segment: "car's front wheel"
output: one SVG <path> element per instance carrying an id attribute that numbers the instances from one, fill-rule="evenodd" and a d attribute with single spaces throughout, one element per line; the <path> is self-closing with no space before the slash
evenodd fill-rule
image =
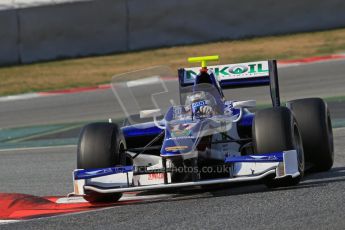
<path id="1" fill-rule="evenodd" d="M 77 169 L 90 169 L 103 168 L 126 165 L 126 152 L 125 154 L 126 144 L 122 132 L 116 124 L 108 123 L 92 123 L 85 126 L 81 131 L 78 144 L 77 157 Z M 111 202 L 119 200 L 122 195 L 121 193 L 109 194 L 104 194 L 88 191 L 86 191 L 85 199 L 90 202 Z"/>
<path id="2" fill-rule="evenodd" d="M 295 149 L 297 153 L 298 167 L 300 175 L 294 178 L 290 177 L 279 179 L 270 178 L 266 181 L 266 185 L 269 187 L 291 186 L 299 183 L 304 174 L 304 155 L 302 139 L 297 122 L 290 110 L 284 107 L 280 107 L 276 108 L 271 108 L 257 111 L 254 120 L 252 128 L 253 132 L 254 152 L 258 154 L 285 151 Z"/>

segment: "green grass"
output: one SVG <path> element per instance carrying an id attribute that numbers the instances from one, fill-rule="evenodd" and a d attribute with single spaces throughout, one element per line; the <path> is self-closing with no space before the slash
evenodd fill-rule
<path id="1" fill-rule="evenodd" d="M 190 66 L 185 59 L 190 56 L 197 56 L 219 54 L 221 58 L 220 64 L 242 62 L 257 60 L 276 59 L 280 60 L 285 59 L 291 59 L 330 54 L 345 51 L 345 28 L 335 30 L 279 36 L 273 36 L 233 41 L 226 41 L 203 44 L 166 48 L 94 57 L 72 59 L 7 67 L 0 67 L 0 95 L 6 95 L 39 91 L 62 89 L 74 87 L 94 86 L 100 84 L 109 83 L 113 75 L 147 67 L 157 65 L 167 65 L 174 69 L 185 66 Z M 119 79 L 120 82 L 127 79 Z"/>

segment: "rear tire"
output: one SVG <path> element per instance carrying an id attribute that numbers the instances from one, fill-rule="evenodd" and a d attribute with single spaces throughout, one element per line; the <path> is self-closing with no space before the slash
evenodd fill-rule
<path id="1" fill-rule="evenodd" d="M 276 108 L 272 108 L 256 111 L 252 129 L 253 131 L 254 152 L 260 154 L 265 153 L 285 151 L 289 150 L 296 149 L 298 160 L 298 166 L 300 174 L 299 176 L 294 178 L 290 177 L 279 179 L 269 179 L 264 183 L 269 187 L 278 187 L 295 185 L 299 183 L 304 174 L 304 157 L 302 140 L 297 123 L 289 109 L 284 107 L 280 107 Z"/>
<path id="2" fill-rule="evenodd" d="M 312 163 L 313 167 L 312 169 L 316 171 L 328 171 L 333 166 L 334 158 L 334 151 L 333 134 L 330 113 L 325 102 L 319 98 L 308 98 L 306 99 L 300 99 L 287 102 L 287 106 L 291 109 L 299 125 L 301 133 L 305 155 L 306 161 Z"/>
<path id="3" fill-rule="evenodd" d="M 121 131 L 116 124 L 108 123 L 92 123 L 85 126 L 81 131 L 78 144 L 77 157 L 77 169 L 90 169 L 103 168 L 126 165 L 126 156 L 125 151 L 126 147 L 125 140 Z M 121 193 L 109 194 L 103 194 L 94 192 L 86 191 L 85 199 L 90 202 L 113 202 L 119 200 L 122 194 Z"/>

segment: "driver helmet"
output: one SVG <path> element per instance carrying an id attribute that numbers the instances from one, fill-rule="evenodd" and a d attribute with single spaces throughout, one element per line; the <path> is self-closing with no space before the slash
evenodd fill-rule
<path id="1" fill-rule="evenodd" d="M 187 103 L 185 103 L 189 106 L 191 106 L 191 110 L 193 115 L 199 118 L 209 117 L 212 115 L 213 111 L 211 103 L 209 99 L 207 99 L 206 94 L 205 92 L 201 91 L 197 92 L 195 92 L 187 97 Z"/>

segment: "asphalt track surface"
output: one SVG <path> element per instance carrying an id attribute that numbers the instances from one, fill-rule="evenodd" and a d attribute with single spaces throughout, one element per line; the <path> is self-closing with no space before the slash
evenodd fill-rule
<path id="1" fill-rule="evenodd" d="M 120 206 L 83 213 L 65 215 L 0 225 L 0 229 L 123 229 L 154 229 L 158 228 L 171 229 L 344 229 L 345 223 L 344 206 L 345 198 L 344 194 L 345 184 L 345 128 L 334 129 L 335 141 L 335 163 L 333 169 L 328 172 L 307 175 L 299 185 L 294 187 L 271 190 L 262 185 L 243 185 L 239 187 L 230 187 L 217 190 L 198 190 L 180 193 L 178 197 L 163 199 L 153 202 Z M 75 163 L 75 147 L 56 147 L 48 149 L 14 150 L 7 152 L 0 152 L 1 160 L 1 179 L 0 192 L 10 192 L 27 193 L 37 195 L 64 195 L 72 190 L 70 177 Z"/>
<path id="2" fill-rule="evenodd" d="M 335 163 L 333 169 L 328 172 L 307 175 L 299 185 L 294 187 L 271 190 L 262 185 L 246 185 L 230 187 L 216 190 L 203 190 L 185 191 L 172 198 L 162 199 L 158 201 L 113 207 L 90 212 L 52 217 L 0 225 L 0 229 L 122 229 L 126 228 L 137 229 L 161 228 L 168 229 L 217 229 L 221 228 L 244 229 L 344 229 L 345 223 L 344 207 L 345 171 L 345 128 L 334 129 L 335 147 Z M 36 149 L 29 149 L 0 151 L 0 167 L 1 171 L 0 184 L 0 192 L 25 193 L 39 196 L 64 195 L 72 191 L 71 178 L 71 173 L 76 163 L 76 146 L 71 146 Z M 106 90 L 86 93 L 56 96 L 0 103 L 0 121 L 1 127 L 10 127 L 48 123 L 69 122 L 83 120 L 99 120 L 122 115 L 111 92 Z M 343 77 L 344 61 L 331 61 L 333 62 L 320 63 L 280 69 L 281 89 L 282 99 L 287 100 L 307 96 L 316 96 L 327 97 L 344 95 L 345 78 Z M 268 94 L 267 89 L 260 88 L 251 91 L 255 98 L 264 102 L 270 101 L 262 96 Z M 336 109 L 330 111 L 340 118 L 345 118 L 343 103 L 337 104 L 332 103 Z M 239 93 L 238 98 L 246 95 Z M 234 90 L 229 94 L 237 94 Z"/>
<path id="3" fill-rule="evenodd" d="M 30 99 L 4 102 L 0 102 L 0 128 L 36 125 L 39 124 L 50 124 L 96 120 L 107 120 L 110 118 L 123 117 L 124 115 L 120 106 L 111 90 L 99 90 L 91 92 L 80 93 Z M 316 97 L 345 96 L 345 81 L 344 72 L 345 60 L 335 60 L 326 62 L 309 64 L 305 65 L 279 68 L 279 76 L 281 96 L 282 101 L 305 97 Z M 226 98 L 232 100 L 251 99 L 255 99 L 260 103 L 270 103 L 268 87 L 257 87 L 256 88 L 229 90 L 225 90 Z M 175 99 L 177 97 L 177 81 L 171 81 L 166 84 Z M 143 98 L 143 95 L 148 95 L 147 88 L 143 87 L 141 91 L 137 92 L 138 98 Z M 141 104 L 149 104 L 151 101 L 142 101 Z"/>

